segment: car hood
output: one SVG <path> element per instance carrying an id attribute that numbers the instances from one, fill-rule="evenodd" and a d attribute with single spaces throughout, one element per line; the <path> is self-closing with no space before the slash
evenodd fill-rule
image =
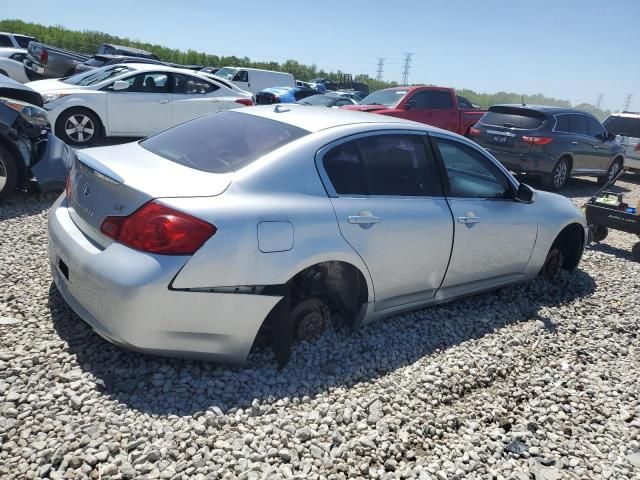
<path id="1" fill-rule="evenodd" d="M 29 87 L 0 74 L 0 97 L 10 98 L 16 100 L 23 101 L 37 106 L 42 107 L 43 101 L 40 93 Z"/>
<path id="2" fill-rule="evenodd" d="M 36 91 L 40 93 L 58 92 L 63 91 L 71 91 L 86 88 L 81 86 L 69 84 L 65 83 L 58 79 L 48 79 L 44 80 L 40 80 L 27 83 L 26 85 Z"/>

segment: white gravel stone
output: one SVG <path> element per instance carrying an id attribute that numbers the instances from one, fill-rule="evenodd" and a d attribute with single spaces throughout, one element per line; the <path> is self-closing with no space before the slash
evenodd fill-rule
<path id="1" fill-rule="evenodd" d="M 602 243 L 587 248 L 579 270 L 552 283 L 537 280 L 451 303 L 401 315 L 366 326 L 355 332 L 337 325 L 316 341 L 295 345 L 290 363 L 280 372 L 269 348 L 258 346 L 242 367 L 141 355 L 108 344 L 75 315 L 51 286 L 46 243 L 46 215 L 54 197 L 15 195 L 0 206 L 0 478 L 136 478 L 259 479 L 264 478 L 335 479 L 354 478 L 485 479 L 636 478 L 640 473 L 640 346 L 640 264 L 632 262 L 629 253 L 635 237 L 615 231 Z M 574 179 L 565 192 L 578 205 L 597 189 L 591 180 Z M 632 205 L 640 198 L 640 176 L 626 175 L 619 184 Z"/>

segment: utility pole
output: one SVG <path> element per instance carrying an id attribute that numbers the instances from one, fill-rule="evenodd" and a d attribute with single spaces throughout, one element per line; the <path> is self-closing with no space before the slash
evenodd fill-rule
<path id="1" fill-rule="evenodd" d="M 630 111 L 630 106 L 632 102 L 633 96 L 632 94 L 626 94 L 624 104 L 623 111 Z"/>
<path id="2" fill-rule="evenodd" d="M 600 109 L 602 104 L 604 94 L 602 93 L 598 93 L 596 98 L 595 105 L 597 109 Z"/>
<path id="3" fill-rule="evenodd" d="M 402 71 L 402 85 L 408 85 L 408 81 L 411 64 L 413 53 L 409 52 L 408 52 L 404 54 L 403 68 Z"/>
<path id="4" fill-rule="evenodd" d="M 379 58 L 378 57 L 377 62 L 376 80 L 381 81 L 382 81 L 383 75 L 384 66 L 385 58 Z"/>

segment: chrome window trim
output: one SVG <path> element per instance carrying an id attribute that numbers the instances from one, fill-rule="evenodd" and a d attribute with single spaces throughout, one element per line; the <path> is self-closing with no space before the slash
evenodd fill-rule
<path id="1" fill-rule="evenodd" d="M 602 129 L 606 134 L 606 129 L 602 125 L 595 117 L 589 114 L 580 112 L 562 112 L 564 113 L 553 114 L 554 122 L 555 122 L 553 127 L 551 131 L 554 133 L 560 133 L 574 135 L 582 137 L 591 138 L 589 139 L 599 138 L 590 135 L 580 134 L 582 133 L 569 132 L 561 130 L 556 130 L 557 125 L 558 121 L 557 117 L 561 115 L 579 115 L 596 120 L 600 124 Z"/>
<path id="2" fill-rule="evenodd" d="M 323 161 L 326 154 L 331 150 L 339 145 L 363 138 L 385 135 L 410 135 L 428 138 L 428 132 L 423 130 L 399 129 L 385 129 L 383 130 L 372 130 L 349 135 L 333 141 L 325 145 L 318 150 L 315 155 L 315 165 L 328 196 L 331 198 L 356 198 L 360 199 L 375 198 L 419 199 L 442 199 L 446 197 L 442 196 L 411 196 L 389 195 L 368 195 L 346 194 L 338 194 L 335 190 L 324 167 Z"/>

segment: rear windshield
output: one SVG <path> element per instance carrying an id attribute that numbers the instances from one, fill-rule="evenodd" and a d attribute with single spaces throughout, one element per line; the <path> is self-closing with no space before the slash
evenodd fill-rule
<path id="1" fill-rule="evenodd" d="M 30 37 L 17 35 L 13 35 L 18 44 L 21 48 L 28 48 L 30 42 L 33 41 L 37 41 L 34 37 Z"/>
<path id="2" fill-rule="evenodd" d="M 542 126 L 546 118 L 543 113 L 532 110 L 513 107 L 491 107 L 488 112 L 484 114 L 480 121 L 483 125 L 523 129 L 536 129 Z"/>
<path id="3" fill-rule="evenodd" d="M 227 111 L 203 116 L 162 132 L 140 142 L 142 147 L 160 156 L 179 164 L 199 170 L 214 173 L 226 173 L 235 171 L 251 163 L 264 155 L 308 134 L 306 130 L 284 123 L 244 113 Z"/>
<path id="4" fill-rule="evenodd" d="M 609 116 L 603 123 L 603 125 L 607 131 L 616 135 L 626 134 L 627 137 L 640 138 L 640 118 L 625 117 L 617 116 Z"/>

